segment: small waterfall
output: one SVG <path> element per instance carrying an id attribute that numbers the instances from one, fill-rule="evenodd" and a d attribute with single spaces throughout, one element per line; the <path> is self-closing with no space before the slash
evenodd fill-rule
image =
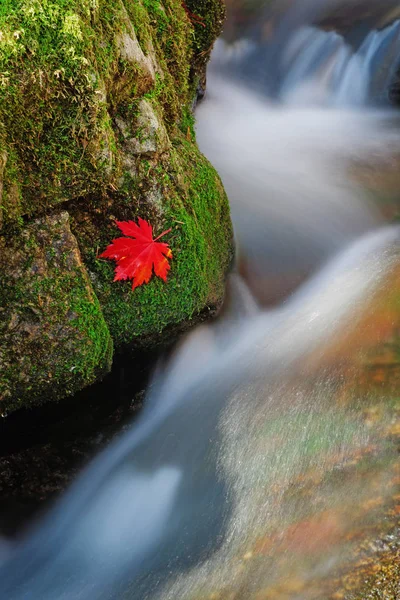
<path id="1" fill-rule="evenodd" d="M 398 20 L 385 28 L 368 32 L 360 40 L 358 30 L 352 35 L 350 31 L 345 35 L 302 23 L 296 28 L 292 23 L 288 30 L 278 25 L 270 40 L 266 40 L 244 36 L 231 47 L 220 51 L 218 60 L 213 61 L 216 66 L 219 61 L 219 71 L 248 80 L 256 89 L 261 90 L 270 97 L 286 104 L 333 106 L 347 106 L 384 105 L 389 103 L 389 88 L 394 81 L 400 64 L 400 21 Z"/>
<path id="2" fill-rule="evenodd" d="M 396 72 L 400 55 L 400 20 L 381 31 L 373 31 L 368 34 L 359 48 L 355 49 L 339 33 L 320 30 L 315 27 L 303 27 L 294 34 L 283 56 L 281 70 L 286 74 L 281 85 L 279 95 L 283 102 L 298 104 L 317 104 L 339 106 L 361 106 L 377 100 L 387 100 L 389 86 Z"/>
<path id="3" fill-rule="evenodd" d="M 198 141 L 203 151 L 217 167 L 229 196 L 239 251 L 248 282 L 262 303 L 273 304 L 284 297 L 306 277 L 344 246 L 382 222 L 381 212 L 347 171 L 354 164 L 365 164 L 367 170 L 371 161 L 384 165 L 392 160 L 399 147 L 397 128 L 399 120 L 391 113 L 322 107 L 298 106 L 271 103 L 262 96 L 251 93 L 246 87 L 226 80 L 211 68 L 209 75 L 209 96 L 198 110 Z"/>
<path id="4" fill-rule="evenodd" d="M 286 103 L 360 105 L 366 101 L 368 86 L 368 82 L 363 73 L 363 65 L 361 56 L 357 53 L 353 53 L 351 49 L 340 35 L 334 32 L 325 32 L 312 27 L 305 27 L 294 35 L 284 56 L 283 69 L 287 74 L 283 82 L 280 94 L 281 99 Z"/>

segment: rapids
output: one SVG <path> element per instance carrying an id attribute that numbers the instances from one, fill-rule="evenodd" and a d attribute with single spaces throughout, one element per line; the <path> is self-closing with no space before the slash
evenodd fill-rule
<path id="1" fill-rule="evenodd" d="M 263 87 L 243 79 L 243 67 L 249 59 L 260 64 L 266 50 L 250 40 L 233 52 L 220 43 L 210 68 L 208 96 L 198 109 L 197 135 L 200 146 L 219 171 L 230 198 L 238 248 L 237 270 L 229 277 L 226 307 L 216 321 L 195 330 L 159 365 L 147 393 L 145 407 L 131 428 L 95 459 L 49 513 L 24 538 L 4 548 L 0 570 L 0 598 L 6 600 L 207 600 L 288 598 L 310 600 L 330 597 L 329 575 L 346 566 L 361 535 L 383 516 L 365 509 L 379 494 L 381 508 L 390 502 L 398 472 L 397 440 L 387 435 L 397 410 L 392 395 L 365 382 L 367 365 L 375 365 L 376 349 L 392 341 L 399 324 L 400 229 L 385 223 L 385 213 L 351 173 L 352 165 L 391 164 L 400 150 L 400 121 L 391 108 L 373 106 L 375 81 L 382 56 L 391 57 L 383 78 L 386 91 L 400 57 L 398 22 L 384 30 L 370 32 L 355 50 L 340 35 L 303 24 L 280 37 L 279 91 L 269 96 Z"/>

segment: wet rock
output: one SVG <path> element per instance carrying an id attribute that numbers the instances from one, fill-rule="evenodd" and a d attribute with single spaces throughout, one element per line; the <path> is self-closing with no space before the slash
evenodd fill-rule
<path id="1" fill-rule="evenodd" d="M 2 231 L 0 264 L 1 356 L 0 386 L 4 410 L 64 396 L 94 380 L 109 365 L 110 335 L 117 350 L 171 343 L 171 332 L 188 328 L 200 315 L 211 314 L 222 304 L 225 276 L 232 259 L 232 232 L 226 195 L 215 171 L 203 157 L 189 131 L 194 124 L 190 112 L 197 83 L 197 60 L 204 66 L 221 23 L 222 7 L 220 0 L 208 0 L 198 9 L 207 21 L 207 28 L 192 24 L 180 0 L 170 0 L 167 11 L 160 3 L 145 3 L 138 0 L 113 0 L 102 4 L 73 0 L 66 6 L 62 0 L 52 0 L 57 9 L 44 13 L 40 3 L 34 3 L 30 11 L 23 11 L 16 1 L 0 19 L 1 42 L 0 73 L 5 73 L 0 83 L 0 156 L 8 159 L 0 161 Z M 157 233 L 172 228 L 169 241 L 175 258 L 166 284 L 156 278 L 133 293 L 130 282 L 114 282 L 114 264 L 97 257 L 119 233 L 115 221 L 148 219 Z M 76 249 L 58 256 L 56 239 L 60 237 Z M 56 360 L 51 365 L 44 348 L 57 340 Z M 102 346 L 87 344 L 88 334 L 102 337 Z M 49 225 L 47 239 L 43 242 L 41 230 Z M 60 210 L 67 221 L 62 225 L 58 222 Z M 91 324 L 95 314 L 99 316 L 93 331 Z M 77 368 L 76 357 L 83 363 Z"/>
<path id="2" fill-rule="evenodd" d="M 35 220 L 19 235 L 10 240 L 0 237 L 0 268 L 1 276 L 0 303 L 0 409 L 3 414 L 20 406 L 40 402 L 44 396 L 48 399 L 71 393 L 92 382 L 110 369 L 112 353 L 112 341 L 99 304 L 82 261 L 76 240 L 70 230 L 68 213 L 63 213 Z"/>
<path id="3" fill-rule="evenodd" d="M 119 45 L 122 58 L 134 64 L 136 64 L 143 68 L 146 74 L 150 80 L 155 81 L 155 70 L 150 59 L 145 57 L 144 53 L 140 47 L 133 29 L 132 27 L 130 34 L 123 34 L 119 39 Z"/>
<path id="4" fill-rule="evenodd" d="M 141 100 L 138 106 L 138 116 L 134 128 L 135 136 L 132 132 L 132 129 L 128 123 L 121 118 L 117 118 L 116 122 L 125 142 L 125 153 L 129 159 L 130 155 L 141 156 L 152 158 L 156 155 L 167 151 L 170 146 L 170 142 L 165 128 L 161 121 L 156 115 L 150 103 L 146 100 Z"/>

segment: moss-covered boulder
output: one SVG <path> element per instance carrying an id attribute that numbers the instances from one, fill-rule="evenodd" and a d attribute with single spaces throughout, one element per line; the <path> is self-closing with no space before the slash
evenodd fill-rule
<path id="1" fill-rule="evenodd" d="M 64 213 L 35 220 L 7 244 L 4 239 L 0 237 L 0 266 L 2 277 L 0 292 L 0 406 L 10 410 L 18 407 L 22 398 L 29 396 L 32 400 L 43 395 L 54 398 L 59 394 L 70 393 L 94 381 L 102 373 L 109 370 L 112 356 L 112 341 L 99 304 L 82 261 L 76 240 L 70 231 L 68 214 Z"/>
<path id="2" fill-rule="evenodd" d="M 218 307 L 223 297 L 224 278 L 232 257 L 232 236 L 227 199 L 216 172 L 198 150 L 195 139 L 191 109 L 212 44 L 221 27 L 224 10 L 221 0 L 205 0 L 195 4 L 178 0 L 6 0 L 0 4 L 0 283 L 0 407 L 4 411 L 68 394 L 91 382 L 110 367 L 111 338 L 116 349 L 163 342 L 172 326 L 189 322 L 208 307 Z M 174 255 L 167 284 L 156 279 L 132 292 L 129 282 L 113 283 L 113 265 L 97 257 L 117 234 L 116 221 L 140 217 L 150 220 L 155 231 L 173 228 L 168 240 Z M 60 235 L 69 248 L 57 255 Z"/>

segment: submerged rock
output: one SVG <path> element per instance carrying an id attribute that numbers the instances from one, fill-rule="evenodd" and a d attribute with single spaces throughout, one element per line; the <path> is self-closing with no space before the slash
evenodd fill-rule
<path id="1" fill-rule="evenodd" d="M 2 412 L 68 394 L 90 383 L 110 368 L 111 338 L 116 349 L 164 343 L 172 327 L 186 327 L 203 312 L 221 305 L 225 276 L 232 258 L 232 233 L 227 198 L 217 174 L 197 148 L 193 128 L 192 104 L 213 42 L 221 27 L 223 11 L 221 0 L 206 0 L 195 11 L 207 24 L 207 33 L 201 24 L 192 23 L 180 0 L 146 3 L 135 0 L 88 1 L 34 0 L 23 3 L 11 0 L 7 14 L 0 15 L 0 308 L 1 318 L 0 357 L 0 405 Z M 149 219 L 156 233 L 172 227 L 169 241 L 174 257 L 167 285 L 157 280 L 132 292 L 129 282 L 113 283 L 113 264 L 96 258 L 118 234 L 114 221 L 140 218 Z M 90 306 L 92 315 L 80 330 L 85 311 Z M 59 238 L 67 245 L 64 254 L 58 256 Z"/>

